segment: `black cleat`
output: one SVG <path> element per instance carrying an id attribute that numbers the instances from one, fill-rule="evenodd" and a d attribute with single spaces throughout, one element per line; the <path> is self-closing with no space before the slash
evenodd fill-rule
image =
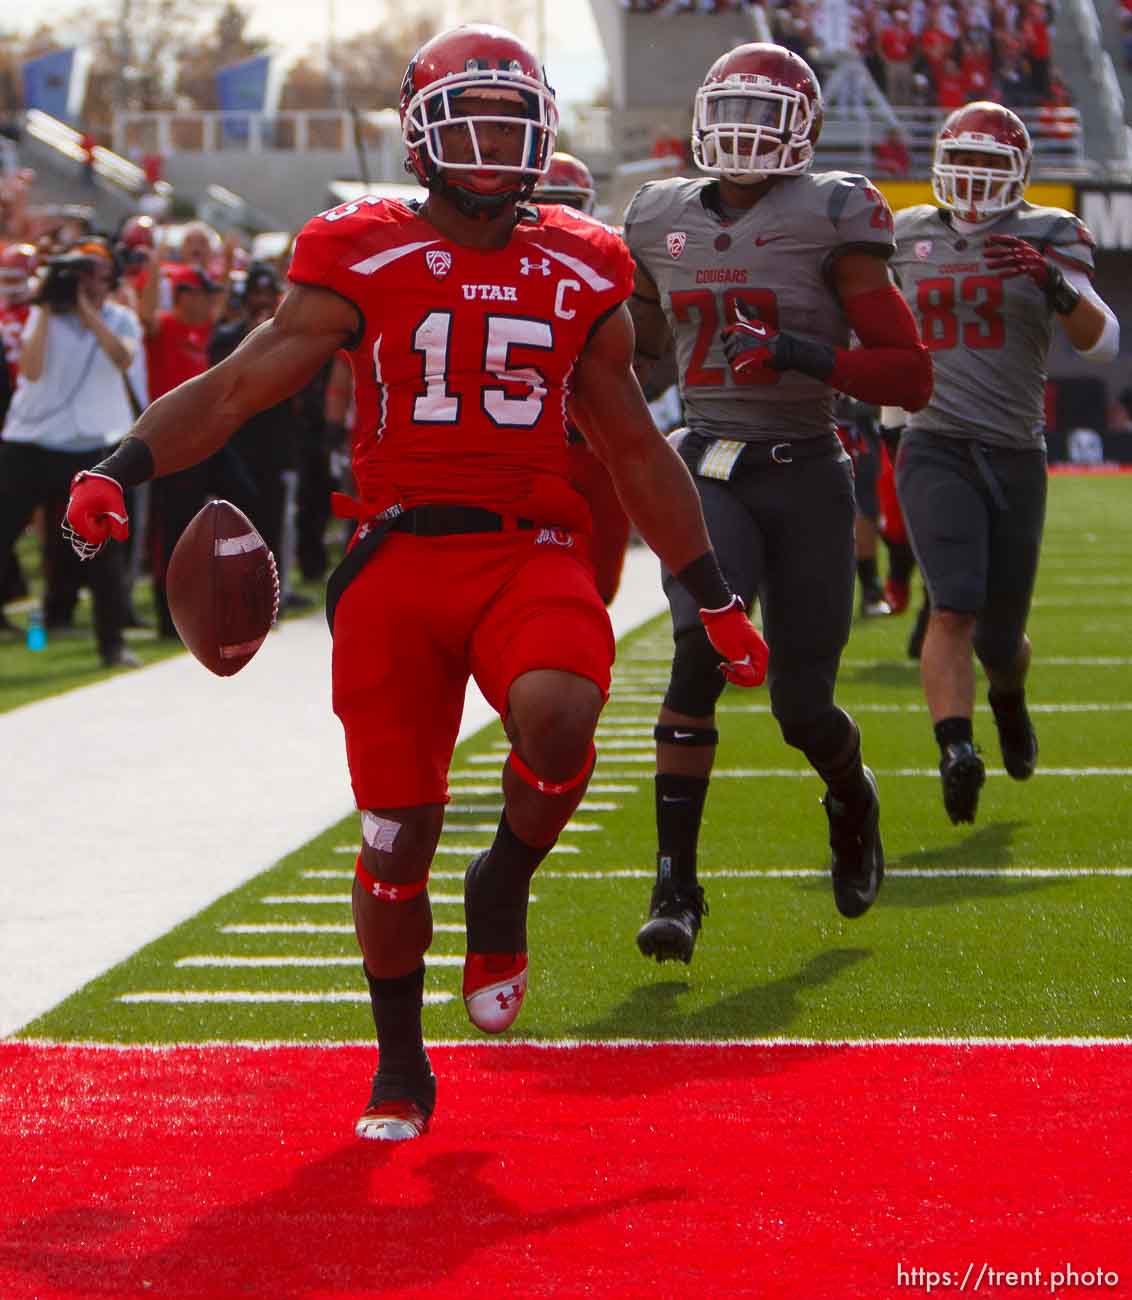
<path id="1" fill-rule="evenodd" d="M 947 745 L 940 763 L 940 771 L 942 780 L 944 805 L 952 823 L 957 824 L 962 822 L 973 823 L 976 815 L 979 792 L 985 780 L 985 767 L 972 742 L 962 741 Z"/>
<path id="2" fill-rule="evenodd" d="M 995 708 L 993 695 L 988 695 L 998 733 L 1004 766 L 1011 777 L 1018 781 L 1027 780 L 1035 771 L 1038 754 L 1038 740 L 1024 702 L 1001 715 Z"/>
<path id="3" fill-rule="evenodd" d="M 869 800 L 862 809 L 851 808 L 827 792 L 822 801 L 829 820 L 832 856 L 831 875 L 836 906 L 843 916 L 852 919 L 863 915 L 875 901 L 884 877 L 884 858 L 879 826 L 879 799 L 874 774 L 865 766 L 864 774 L 871 793 Z"/>
<path id="4" fill-rule="evenodd" d="M 703 889 L 698 886 L 680 889 L 668 873 L 662 869 L 651 894 L 649 918 L 637 933 L 636 943 L 643 956 L 654 957 L 658 962 L 677 959 L 687 964 L 691 961 L 702 918 L 709 911 Z"/>
<path id="5" fill-rule="evenodd" d="M 926 602 L 919 610 L 907 644 L 907 656 L 915 661 L 920 659 L 931 610 L 930 606 Z"/>

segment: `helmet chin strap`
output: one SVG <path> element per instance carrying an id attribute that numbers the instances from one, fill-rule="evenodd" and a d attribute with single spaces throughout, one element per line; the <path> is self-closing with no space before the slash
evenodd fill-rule
<path id="1" fill-rule="evenodd" d="M 463 216 L 477 220 L 490 220 L 500 215 L 508 206 L 519 202 L 522 196 L 520 190 L 512 190 L 489 194 L 480 194 L 470 190 L 450 184 L 438 174 L 430 188 L 438 192 L 447 200 L 452 203 Z"/>

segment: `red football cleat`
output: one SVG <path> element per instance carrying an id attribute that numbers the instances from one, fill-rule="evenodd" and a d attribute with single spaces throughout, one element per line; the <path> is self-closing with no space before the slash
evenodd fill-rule
<path id="1" fill-rule="evenodd" d="M 413 1139 L 420 1136 L 428 1129 L 428 1116 L 411 1100 L 390 1100 L 371 1103 L 357 1120 L 354 1135 L 363 1140 L 398 1141 Z"/>
<path id="2" fill-rule="evenodd" d="M 518 1016 L 527 989 L 528 977 L 528 958 L 526 953 L 481 954 L 469 952 L 464 962 L 463 995 L 469 1018 L 475 1026 L 487 1033 L 499 1033 L 510 1027 Z"/>

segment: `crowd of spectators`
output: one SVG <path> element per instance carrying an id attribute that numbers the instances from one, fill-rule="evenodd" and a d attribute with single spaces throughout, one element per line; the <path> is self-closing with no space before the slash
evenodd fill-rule
<path id="1" fill-rule="evenodd" d="M 223 359 L 249 331 L 274 314 L 283 292 L 288 256 L 255 262 L 237 236 L 224 238 L 201 221 L 165 228 L 146 215 L 132 216 L 111 233 L 97 230 L 89 206 L 35 207 L 27 199 L 34 175 L 10 173 L 0 181 L 0 636 L 17 634 L 3 612 L 4 604 L 32 595 L 20 569 L 15 542 L 30 524 L 43 552 L 42 616 L 49 636 L 72 635 L 80 587 L 92 590 L 96 648 L 107 667 L 136 666 L 123 631 L 140 623 L 132 600 L 137 580 L 153 584 L 157 637 L 177 636 L 162 590 L 170 554 L 184 527 L 210 496 L 225 496 L 246 512 L 275 554 L 287 607 L 309 603 L 297 590 L 297 573 L 312 581 L 323 577 L 329 562 L 325 543 L 334 466 L 340 465 L 352 390 L 344 362 L 335 361 L 293 399 L 261 414 L 210 461 L 137 490 L 129 504 L 133 532 L 128 543 L 109 543 L 92 563 L 80 564 L 59 530 L 72 475 L 104 458 L 150 401 Z"/>
<path id="2" fill-rule="evenodd" d="M 1068 105 L 1069 93 L 1050 68 L 1054 5 L 1043 0 L 850 0 L 848 7 L 850 39 L 892 105 L 950 109 L 975 99 L 990 98 L 1014 108 Z M 828 52 L 825 46 L 828 17 L 824 0 L 765 0 L 648 0 L 621 0 L 629 11 L 665 14 L 730 12 L 762 8 L 772 38 L 821 69 Z M 1128 33 L 1132 38 L 1132 0 L 1121 0 Z"/>

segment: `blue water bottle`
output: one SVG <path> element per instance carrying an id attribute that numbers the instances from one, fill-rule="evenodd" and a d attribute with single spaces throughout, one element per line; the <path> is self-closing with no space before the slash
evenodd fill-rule
<path id="1" fill-rule="evenodd" d="M 37 609 L 31 612 L 28 623 L 26 641 L 28 650 L 34 652 L 41 652 L 45 650 L 47 645 L 47 635 L 41 611 Z"/>

